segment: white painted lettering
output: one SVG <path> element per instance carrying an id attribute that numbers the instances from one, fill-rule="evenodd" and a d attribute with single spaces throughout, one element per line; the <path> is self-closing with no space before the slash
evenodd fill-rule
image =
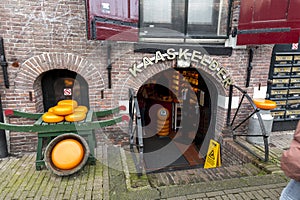
<path id="1" fill-rule="evenodd" d="M 149 66 L 147 65 L 153 65 L 154 63 L 147 57 L 143 57 L 143 65 L 145 69 Z"/>
<path id="2" fill-rule="evenodd" d="M 225 79 L 223 77 L 225 76 L 226 78 L 227 73 L 225 69 L 222 67 L 216 74 L 219 79 L 221 80 Z"/>
<path id="3" fill-rule="evenodd" d="M 201 52 L 195 50 L 192 52 L 191 61 L 194 62 L 200 62 L 198 61 L 202 59 Z"/>
<path id="4" fill-rule="evenodd" d="M 168 53 L 167 59 L 172 60 L 176 58 L 176 56 L 175 49 L 171 48 L 169 49 L 167 49 L 167 55 Z"/>
<path id="5" fill-rule="evenodd" d="M 204 66 L 208 66 L 206 65 L 211 63 L 211 62 L 208 56 L 207 55 L 203 55 L 202 58 L 201 62 L 199 63 L 203 65 Z"/>
<path id="6" fill-rule="evenodd" d="M 129 72 L 135 77 L 138 75 L 136 74 L 142 72 L 142 68 L 141 70 L 140 67 L 137 66 L 137 63 L 134 63 L 132 66 L 132 68 L 129 68 Z"/>
<path id="7" fill-rule="evenodd" d="M 219 67 L 219 63 L 215 60 L 213 60 L 209 66 L 208 68 L 213 71 L 214 71 Z"/>
<path id="8" fill-rule="evenodd" d="M 180 48 L 179 51 L 178 55 L 178 59 L 182 59 L 183 56 L 185 61 L 186 60 L 188 59 L 187 54 L 189 50 L 189 49 L 182 50 L 184 49 Z"/>
<path id="9" fill-rule="evenodd" d="M 226 88 L 232 84 L 233 82 L 230 77 L 227 77 L 226 79 L 221 82 L 223 83 L 225 88 Z"/>
<path id="10" fill-rule="evenodd" d="M 158 63 L 160 61 L 165 61 L 165 59 L 161 52 L 159 51 L 157 51 L 156 54 L 155 59 L 155 63 Z"/>

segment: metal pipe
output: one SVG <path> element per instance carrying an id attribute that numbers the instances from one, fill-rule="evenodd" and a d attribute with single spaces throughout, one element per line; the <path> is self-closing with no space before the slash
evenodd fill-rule
<path id="1" fill-rule="evenodd" d="M 232 103 L 233 89 L 233 85 L 230 85 L 229 88 L 229 99 L 228 104 L 227 119 L 227 126 L 231 125 L 230 124 L 231 114 Z"/>
<path id="2" fill-rule="evenodd" d="M 6 138 L 6 134 L 4 129 L 1 129 L 0 132 L 0 158 L 3 158 L 8 156 L 7 142 Z M 1 95 L 0 98 L 0 122 L 2 122 L 3 124 L 4 120 L 2 106 Z"/>
<path id="3" fill-rule="evenodd" d="M 108 43 L 107 50 L 107 63 L 108 79 L 108 87 L 110 90 L 112 86 L 111 79 L 111 73 L 112 69 L 111 56 L 111 45 L 112 44 Z"/>
<path id="4" fill-rule="evenodd" d="M 251 75 L 251 72 L 253 68 L 252 66 L 253 56 L 253 49 L 251 49 L 253 48 L 249 49 L 249 58 L 247 70 L 247 76 L 246 83 L 246 87 L 249 87 Z"/>
<path id="5" fill-rule="evenodd" d="M 8 70 L 7 72 L 7 70 L 8 64 L 6 60 L 4 48 L 4 44 L 2 36 L 0 39 L 0 64 L 2 68 L 3 72 L 4 83 L 6 88 L 9 88 Z"/>

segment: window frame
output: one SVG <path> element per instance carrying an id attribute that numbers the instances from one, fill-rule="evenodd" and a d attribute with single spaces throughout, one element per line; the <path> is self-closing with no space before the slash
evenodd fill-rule
<path id="1" fill-rule="evenodd" d="M 183 0 L 172 0 L 172 23 L 156 23 L 144 22 L 144 14 L 143 10 L 144 6 L 144 0 L 140 0 L 139 11 L 139 39 L 141 40 L 149 38 L 167 38 L 190 39 L 222 39 L 216 42 L 223 42 L 229 38 L 230 28 L 230 19 L 232 0 L 228 0 L 228 12 L 226 21 L 226 33 L 223 35 L 217 35 L 218 33 L 219 14 L 220 10 L 213 10 L 212 22 L 214 22 L 210 25 L 206 24 L 188 24 L 188 11 L 189 1 Z M 181 14 L 184 18 L 183 26 L 178 27 L 176 23 L 176 15 L 178 19 L 178 12 L 176 12 L 176 3 L 184 3 L 184 8 Z M 162 31 L 160 35 L 159 32 L 155 32 L 155 30 L 153 34 L 143 34 L 142 30 L 143 31 L 149 31 L 150 25 L 153 25 Z M 199 33 L 199 29 L 205 30 L 209 30 L 207 34 Z M 170 31 L 170 35 L 166 35 L 168 29 L 173 31 L 177 31 L 177 34 Z M 213 0 L 213 3 L 220 3 L 220 0 Z M 196 31 L 190 31 L 194 29 Z"/>

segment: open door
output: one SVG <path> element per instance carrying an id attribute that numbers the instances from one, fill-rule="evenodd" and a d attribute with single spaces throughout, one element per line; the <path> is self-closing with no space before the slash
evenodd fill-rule
<path id="1" fill-rule="evenodd" d="M 55 106 L 58 101 L 66 99 L 73 99 L 77 101 L 79 105 L 83 105 L 89 107 L 88 89 L 88 85 L 86 81 L 79 75 L 75 72 L 63 69 L 57 69 L 46 72 L 42 78 L 42 87 L 43 95 L 44 111 L 47 111 L 51 107 Z"/>

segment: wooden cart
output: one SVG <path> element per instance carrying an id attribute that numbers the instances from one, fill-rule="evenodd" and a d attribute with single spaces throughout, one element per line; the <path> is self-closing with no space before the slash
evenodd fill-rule
<path id="1" fill-rule="evenodd" d="M 75 133 L 85 138 L 88 144 L 90 151 L 89 160 L 88 158 L 90 164 L 95 164 L 95 155 L 94 150 L 96 146 L 96 140 L 94 130 L 100 128 L 113 125 L 127 119 L 127 116 L 120 116 L 112 119 L 99 121 L 93 121 L 97 118 L 107 116 L 111 114 L 117 113 L 121 110 L 126 109 L 123 105 L 109 110 L 99 111 L 97 112 L 89 111 L 85 120 L 78 122 L 68 122 L 64 121 L 59 123 L 47 123 L 43 122 L 42 117 L 43 113 L 29 113 L 12 110 L 5 110 L 5 115 L 8 117 L 16 116 L 17 117 L 22 117 L 37 120 L 33 125 L 19 125 L 4 123 L 0 123 L 0 129 L 15 131 L 20 132 L 36 132 L 38 137 L 37 147 L 36 152 L 36 170 L 41 170 L 45 164 L 44 159 L 43 144 L 49 144 L 51 140 L 59 135 L 66 133 Z"/>

